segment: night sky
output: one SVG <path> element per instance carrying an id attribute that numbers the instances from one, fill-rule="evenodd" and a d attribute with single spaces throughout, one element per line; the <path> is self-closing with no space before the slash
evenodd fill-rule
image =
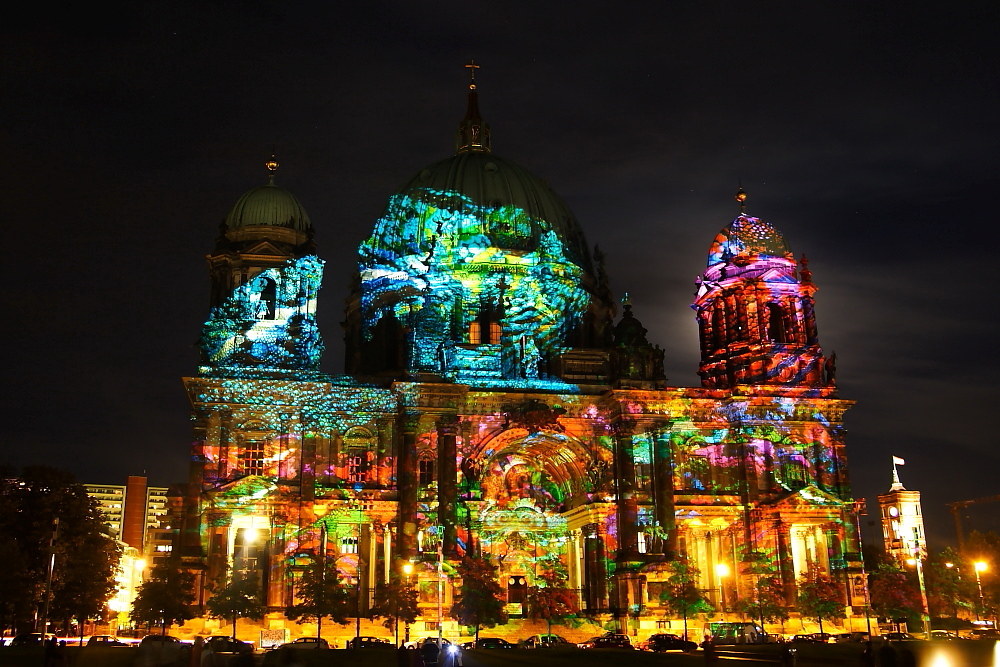
<path id="1" fill-rule="evenodd" d="M 376 2 L 205 2 L 31 3 L 5 15 L 0 34 L 0 131 L 4 266 L 4 425 L 0 463 L 56 465 L 89 482 L 123 483 L 126 475 L 146 473 L 155 485 L 185 480 L 190 436 L 189 409 L 180 378 L 196 372 L 198 331 L 207 314 L 209 283 L 205 259 L 229 208 L 244 191 L 266 182 L 265 160 L 275 151 L 280 166 L 276 182 L 298 196 L 313 221 L 326 275 L 320 298 L 320 323 L 327 342 L 324 371 L 343 372 L 342 318 L 357 245 L 369 232 L 390 194 L 425 166 L 453 154 L 454 130 L 465 111 L 468 59 L 479 62 L 480 111 L 492 127 L 494 152 L 547 179 L 575 211 L 589 240 L 604 250 L 616 297 L 628 291 L 652 341 L 664 347 L 670 384 L 697 385 L 697 331 L 690 303 L 712 239 L 739 211 L 732 197 L 740 182 L 749 194 L 748 212 L 777 226 L 814 272 L 821 344 L 837 354 L 841 396 L 858 402 L 847 415 L 849 460 L 856 493 L 870 499 L 889 488 L 892 454 L 907 460 L 900 473 L 907 488 L 922 490 L 930 537 L 937 544 L 955 539 L 945 502 L 998 494 L 997 302 L 992 282 L 997 254 L 981 233 L 997 219 L 998 60 L 994 42 L 1000 11 L 997 2 L 958 2 L 932 10 L 907 2 Z M 1000 504 L 974 511 L 970 527 L 997 528 Z"/>

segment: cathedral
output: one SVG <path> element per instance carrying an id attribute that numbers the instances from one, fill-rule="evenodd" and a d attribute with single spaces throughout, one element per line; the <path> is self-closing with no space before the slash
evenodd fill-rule
<path id="1" fill-rule="evenodd" d="M 419 171 L 389 198 L 369 237 L 360 241 L 344 319 L 345 375 L 329 375 L 319 370 L 324 343 L 315 319 L 324 265 L 308 214 L 294 195 L 276 184 L 273 158 L 268 182 L 245 193 L 228 212 L 208 261 L 212 306 L 199 340 L 203 364 L 185 381 L 194 430 L 188 490 L 180 507 L 180 555 L 206 582 L 230 568 L 259 576 L 274 614 L 295 601 L 297 583 L 311 558 L 324 550 L 367 614 L 376 586 L 405 567 L 419 593 L 424 622 L 435 622 L 439 580 L 444 571 L 443 604 L 447 611 L 458 589 L 455 567 L 466 554 L 481 555 L 497 567 L 509 614 L 516 619 L 543 571 L 558 569 L 578 596 L 580 611 L 597 619 L 629 615 L 646 628 L 671 617 L 662 596 L 671 564 L 683 558 L 697 570 L 697 584 L 722 618 L 731 618 L 763 568 L 775 576 L 788 607 L 794 606 L 799 577 L 816 567 L 842 582 L 847 614 L 864 615 L 857 528 L 845 454 L 843 415 L 853 402 L 838 398 L 834 355 L 826 355 L 818 342 L 812 273 L 773 226 L 746 212 L 746 193 L 737 193 L 740 214 L 720 230 L 706 229 L 707 266 L 695 285 L 694 318 L 700 337 L 699 387 L 672 386 L 663 373 L 663 356 L 627 300 L 612 298 L 601 252 L 591 250 L 575 215 L 543 179 L 493 152 L 489 126 L 480 115 L 473 67 L 466 112 L 455 134 L 454 154 Z"/>

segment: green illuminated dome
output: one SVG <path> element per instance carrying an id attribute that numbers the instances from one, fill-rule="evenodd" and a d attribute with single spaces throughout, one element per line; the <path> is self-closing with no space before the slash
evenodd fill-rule
<path id="1" fill-rule="evenodd" d="M 479 232 L 466 227 L 481 222 L 484 211 L 519 211 L 518 216 L 531 221 L 530 229 L 525 227 L 507 230 L 494 225 L 488 234 L 497 247 L 515 250 L 534 250 L 542 233 L 553 230 L 564 247 L 566 256 L 583 269 L 590 271 L 590 258 L 585 238 L 574 215 L 564 201 L 545 182 L 517 164 L 485 150 L 466 150 L 423 169 L 398 190 L 396 194 L 428 200 L 430 193 L 441 193 L 440 206 L 453 211 L 468 223 L 456 232 L 461 236 Z"/>
<path id="2" fill-rule="evenodd" d="M 274 172 L 278 165 L 272 160 L 267 163 L 270 172 L 268 184 L 250 190 L 241 196 L 226 217 L 225 226 L 229 229 L 266 226 L 287 228 L 305 232 L 312 227 L 309 217 L 296 197 L 286 190 L 274 185 Z"/>

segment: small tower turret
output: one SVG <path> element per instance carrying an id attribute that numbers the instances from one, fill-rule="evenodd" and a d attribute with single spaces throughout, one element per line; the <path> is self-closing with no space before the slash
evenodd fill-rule
<path id="1" fill-rule="evenodd" d="M 715 237 L 710 250 L 707 269 L 697 280 L 697 292 L 694 304 L 700 333 L 701 361 L 699 367 L 703 387 L 732 388 L 738 385 L 774 385 L 817 388 L 835 385 L 834 361 L 825 358 L 819 345 L 813 303 L 814 285 L 803 256 L 801 277 L 796 273 L 797 264 L 783 236 L 767 222 L 746 214 L 747 193 L 740 187 L 735 197 L 740 205 L 740 214 Z"/>

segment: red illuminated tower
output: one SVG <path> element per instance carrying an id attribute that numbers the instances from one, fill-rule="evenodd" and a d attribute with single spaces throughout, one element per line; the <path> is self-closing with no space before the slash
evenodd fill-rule
<path id="1" fill-rule="evenodd" d="M 699 371 L 703 387 L 734 388 L 738 385 L 774 385 L 818 388 L 835 385 L 835 356 L 826 359 L 819 345 L 813 303 L 814 286 L 805 256 L 797 264 L 783 236 L 767 222 L 745 214 L 746 193 L 741 188 L 735 196 L 741 207 L 740 215 L 716 236 L 709 253 L 708 267 L 698 280 L 698 291 L 693 307 L 697 312 L 701 352 Z"/>

